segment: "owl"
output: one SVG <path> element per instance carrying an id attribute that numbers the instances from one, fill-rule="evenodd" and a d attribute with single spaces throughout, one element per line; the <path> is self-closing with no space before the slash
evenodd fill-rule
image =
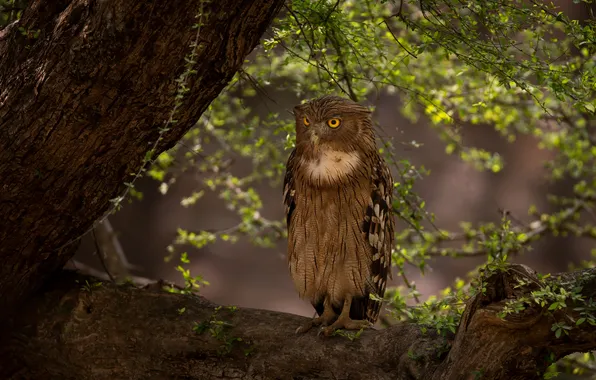
<path id="1" fill-rule="evenodd" d="M 294 283 L 300 297 L 311 302 L 318 316 L 296 330 L 298 334 L 320 325 L 323 335 L 330 335 L 338 329 L 355 330 L 371 326 L 378 318 L 388 275 L 391 276 L 391 249 L 394 237 L 394 222 L 391 210 L 393 181 L 389 168 L 377 151 L 371 113 L 368 109 L 350 100 L 335 96 L 325 96 L 293 108 L 296 121 L 296 146 L 287 160 L 283 194 L 288 232 L 288 265 Z"/>

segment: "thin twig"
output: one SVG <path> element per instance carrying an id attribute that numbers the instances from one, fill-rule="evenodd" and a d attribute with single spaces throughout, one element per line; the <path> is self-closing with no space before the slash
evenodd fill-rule
<path id="1" fill-rule="evenodd" d="M 97 255 L 102 266 L 105 272 L 109 277 L 111 281 L 111 282 L 115 282 L 115 279 L 109 271 L 106 264 L 103 256 L 103 252 L 100 247 L 95 232 L 95 228 L 92 228 L 92 233 L 96 250 Z"/>
<path id="2" fill-rule="evenodd" d="M 396 42 L 398 43 L 400 47 L 405 50 L 408 54 L 414 58 L 418 58 L 417 55 L 416 55 L 407 49 L 398 39 L 395 35 L 391 28 L 386 20 L 383 21 L 383 22 L 395 41 Z"/>

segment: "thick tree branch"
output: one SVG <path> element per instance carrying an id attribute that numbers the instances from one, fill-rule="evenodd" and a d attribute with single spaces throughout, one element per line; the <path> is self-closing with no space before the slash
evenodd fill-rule
<path id="1" fill-rule="evenodd" d="M 0 31 L 0 221 L 0 319 L 21 299 L 42 283 L 45 277 L 63 266 L 77 248 L 77 238 L 89 230 L 94 222 L 108 211 L 111 200 L 122 193 L 124 183 L 130 181 L 139 170 L 146 154 L 155 144 L 174 106 L 178 78 L 185 70 L 185 58 L 195 48 L 196 74 L 189 76 L 188 88 L 169 131 L 163 134 L 154 156 L 175 144 L 192 125 L 238 70 L 282 5 L 284 0 L 179 0 L 157 1 L 125 0 L 32 0 L 21 19 Z M 197 23 L 201 23 L 197 47 L 191 46 L 197 37 Z"/>
<path id="2" fill-rule="evenodd" d="M 0 352 L 0 378 L 143 379 L 215 379 L 219 378 L 276 379 L 472 379 L 481 374 L 481 379 L 540 379 L 543 371 L 551 362 L 569 353 L 596 348 L 596 329 L 588 323 L 581 324 L 557 339 L 551 329 L 552 323 L 562 320 L 577 320 L 579 316 L 572 301 L 563 309 L 549 314 L 547 306 L 529 305 L 523 312 L 501 319 L 497 315 L 509 301 L 529 296 L 541 282 L 531 269 L 521 265 L 511 265 L 506 272 L 494 274 L 484 280 L 486 292 L 473 298 L 467 307 L 457 334 L 444 337 L 433 331 L 422 333 L 419 325 L 399 324 L 384 330 L 366 331 L 353 341 L 342 336 L 328 338 L 318 337 L 315 331 L 298 336 L 293 332 L 306 318 L 277 312 L 250 309 L 220 308 L 201 297 L 167 293 L 154 286 L 142 289 L 131 286 L 119 286 L 67 271 L 24 307 L 21 315 L 8 325 L 8 339 Z M 581 294 L 586 299 L 596 296 L 596 268 L 548 278 L 541 284 L 570 290 L 578 285 L 582 285 Z"/>

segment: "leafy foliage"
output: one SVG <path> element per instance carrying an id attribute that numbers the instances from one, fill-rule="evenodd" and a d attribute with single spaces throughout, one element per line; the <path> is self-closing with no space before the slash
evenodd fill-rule
<path id="1" fill-rule="evenodd" d="M 28 2 L 29 1 L 23 0 L 0 0 L 0 27 L 4 26 L 15 20 L 19 19 Z"/>
<path id="2" fill-rule="evenodd" d="M 217 351 L 218 355 L 223 356 L 229 355 L 235 347 L 241 348 L 244 355 L 249 356 L 254 349 L 254 347 L 251 342 L 244 341 L 242 338 L 232 336 L 229 331 L 233 326 L 231 323 L 221 318 L 221 313 L 227 312 L 227 317 L 236 312 L 237 308 L 234 306 L 229 306 L 227 307 L 217 306 L 208 321 L 196 322 L 193 330 L 200 335 L 206 332 L 209 332 L 210 336 L 221 343 Z"/>

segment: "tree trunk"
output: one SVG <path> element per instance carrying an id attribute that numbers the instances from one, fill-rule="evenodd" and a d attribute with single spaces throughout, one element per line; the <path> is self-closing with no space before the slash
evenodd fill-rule
<path id="1" fill-rule="evenodd" d="M 47 277 L 63 266 L 76 250 L 78 240 L 110 208 L 110 200 L 122 194 L 125 182 L 130 182 L 142 165 L 146 153 L 155 145 L 157 154 L 174 145 L 192 125 L 238 70 L 282 5 L 284 0 L 179 0 L 157 1 L 127 0 L 32 0 L 20 20 L 0 30 L 0 221 L 0 320 L 24 298 L 40 286 Z M 186 71 L 185 59 L 193 50 L 196 54 L 192 68 L 197 72 L 188 79 L 189 92 L 185 94 L 174 118 L 178 121 L 156 142 L 174 107 L 178 77 Z"/>
<path id="2" fill-rule="evenodd" d="M 435 380 L 490 379 L 522 380 L 541 379 L 541 374 L 551 362 L 569 353 L 594 349 L 596 345 L 596 329 L 587 322 L 575 327 L 557 339 L 551 328 L 554 321 L 577 321 L 580 311 L 573 309 L 585 303 L 581 301 L 576 305 L 569 301 L 564 309 L 550 312 L 533 302 L 523 312 L 500 319 L 497 315 L 508 301 L 528 296 L 539 284 L 574 292 L 578 284 L 582 285 L 580 295 L 587 299 L 596 296 L 596 268 L 540 280 L 528 267 L 513 264 L 505 271 L 483 279 L 486 291 L 469 302 L 457 333 L 439 334 L 431 329 L 425 332 L 416 324 L 399 324 L 384 330 L 369 330 L 352 340 L 342 336 L 318 337 L 316 329 L 298 337 L 294 332 L 307 318 L 278 312 L 217 306 L 199 296 L 168 293 L 160 290 L 161 284 L 150 285 L 143 289 L 128 285 L 118 286 L 68 271 L 64 272 L 23 308 L 20 317 L 7 324 L 10 338 L 4 347 L 0 346 L 0 379 L 71 379 L 82 380 L 145 379 L 352 379 L 380 380 L 411 379 Z"/>

